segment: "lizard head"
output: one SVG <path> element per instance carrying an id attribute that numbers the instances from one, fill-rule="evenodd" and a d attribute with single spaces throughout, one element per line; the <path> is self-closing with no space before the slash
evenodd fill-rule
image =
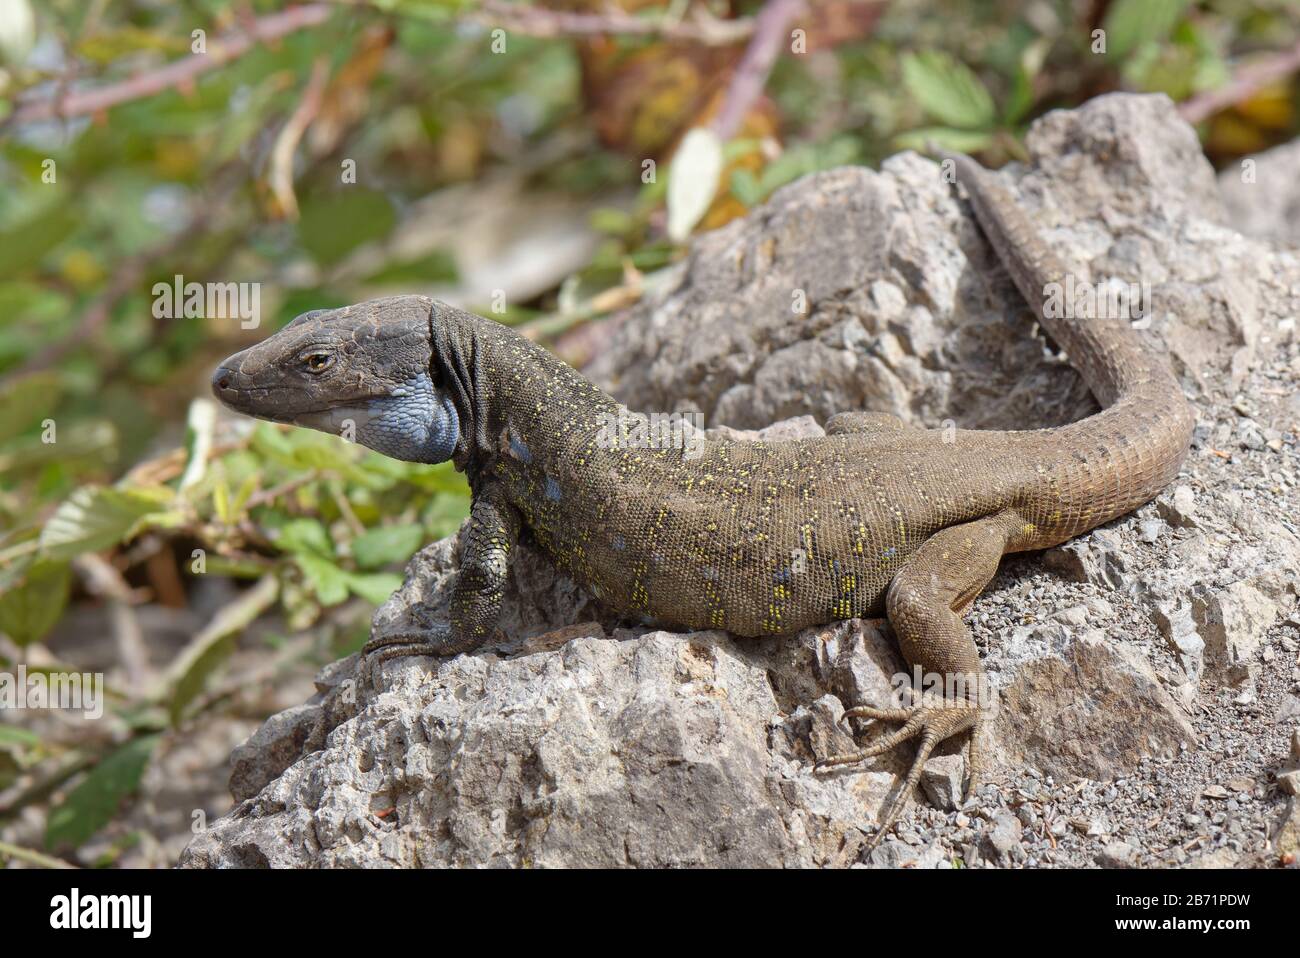
<path id="1" fill-rule="evenodd" d="M 298 317 L 265 340 L 222 361 L 212 376 L 213 393 L 229 408 L 254 417 L 333 433 L 397 459 L 434 464 L 453 458 L 461 433 L 459 417 L 451 397 L 438 380 L 438 366 L 432 362 L 431 301 L 422 297 L 406 296 L 375 300 L 344 308 L 312 311 Z"/>

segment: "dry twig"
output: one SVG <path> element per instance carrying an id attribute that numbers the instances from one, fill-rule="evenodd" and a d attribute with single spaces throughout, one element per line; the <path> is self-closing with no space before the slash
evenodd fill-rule
<path id="1" fill-rule="evenodd" d="M 1190 123 L 1198 123 L 1220 111 L 1231 107 L 1248 99 L 1265 87 L 1286 77 L 1300 69 L 1300 42 L 1290 49 L 1252 63 L 1240 70 L 1227 85 L 1197 95 L 1179 105 L 1178 109 L 1182 117 Z"/>
<path id="2" fill-rule="evenodd" d="M 237 59 L 259 43 L 274 40 L 304 28 L 319 25 L 333 13 L 332 7 L 325 3 L 314 3 L 290 8 L 252 21 L 244 30 L 230 33 L 209 41 L 206 52 L 194 54 L 156 69 L 145 71 L 121 81 L 96 88 L 62 92 L 52 97 L 22 101 L 0 128 L 31 122 L 94 115 L 121 104 L 149 97 L 168 90 L 184 86 L 202 74 Z"/>

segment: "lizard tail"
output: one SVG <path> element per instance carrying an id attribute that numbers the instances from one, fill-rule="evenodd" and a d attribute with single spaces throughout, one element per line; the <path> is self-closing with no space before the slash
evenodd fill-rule
<path id="1" fill-rule="evenodd" d="M 1071 535 L 1122 514 L 1153 498 L 1176 476 L 1187 451 L 1196 418 L 1168 364 L 1145 344 L 1125 315 L 1100 315 L 1105 309 L 1088 310 L 1095 315 L 1072 315 L 1062 307 L 1062 290 L 1074 280 L 1063 260 L 1042 241 L 1030 220 L 997 179 L 966 155 L 944 154 L 955 163 L 959 182 L 966 190 L 981 228 L 1045 330 L 1065 353 L 1104 409 L 1101 413 L 1053 431 L 1074 453 L 1067 488 L 1103 494 L 1097 507 L 1067 523 Z M 1095 305 L 1108 306 L 1102 297 L 1094 297 Z"/>

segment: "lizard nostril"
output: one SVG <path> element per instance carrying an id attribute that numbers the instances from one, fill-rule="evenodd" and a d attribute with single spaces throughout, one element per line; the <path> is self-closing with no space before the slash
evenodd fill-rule
<path id="1" fill-rule="evenodd" d="M 228 367 L 223 365 L 217 367 L 213 374 L 211 382 L 214 390 L 218 393 L 225 393 L 230 391 L 232 387 L 232 370 Z"/>

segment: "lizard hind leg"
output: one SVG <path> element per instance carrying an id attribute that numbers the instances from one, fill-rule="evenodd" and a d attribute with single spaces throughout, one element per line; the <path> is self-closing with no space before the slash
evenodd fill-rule
<path id="1" fill-rule="evenodd" d="M 951 736 L 972 729 L 967 796 L 977 787 L 981 761 L 977 740 L 985 712 L 983 675 L 974 641 L 959 614 L 993 577 L 1009 539 L 1022 522 L 1013 512 L 1006 512 L 941 530 L 921 545 L 894 578 L 886 595 L 886 612 L 906 661 L 924 672 L 923 689 L 914 705 L 890 709 L 860 706 L 846 710 L 844 717 L 903 723 L 900 728 L 861 751 L 820 760 L 818 768 L 849 764 L 879 755 L 910 739 L 919 738 L 917 752 L 902 786 L 868 846 L 872 847 L 894 826 L 936 745 Z"/>

